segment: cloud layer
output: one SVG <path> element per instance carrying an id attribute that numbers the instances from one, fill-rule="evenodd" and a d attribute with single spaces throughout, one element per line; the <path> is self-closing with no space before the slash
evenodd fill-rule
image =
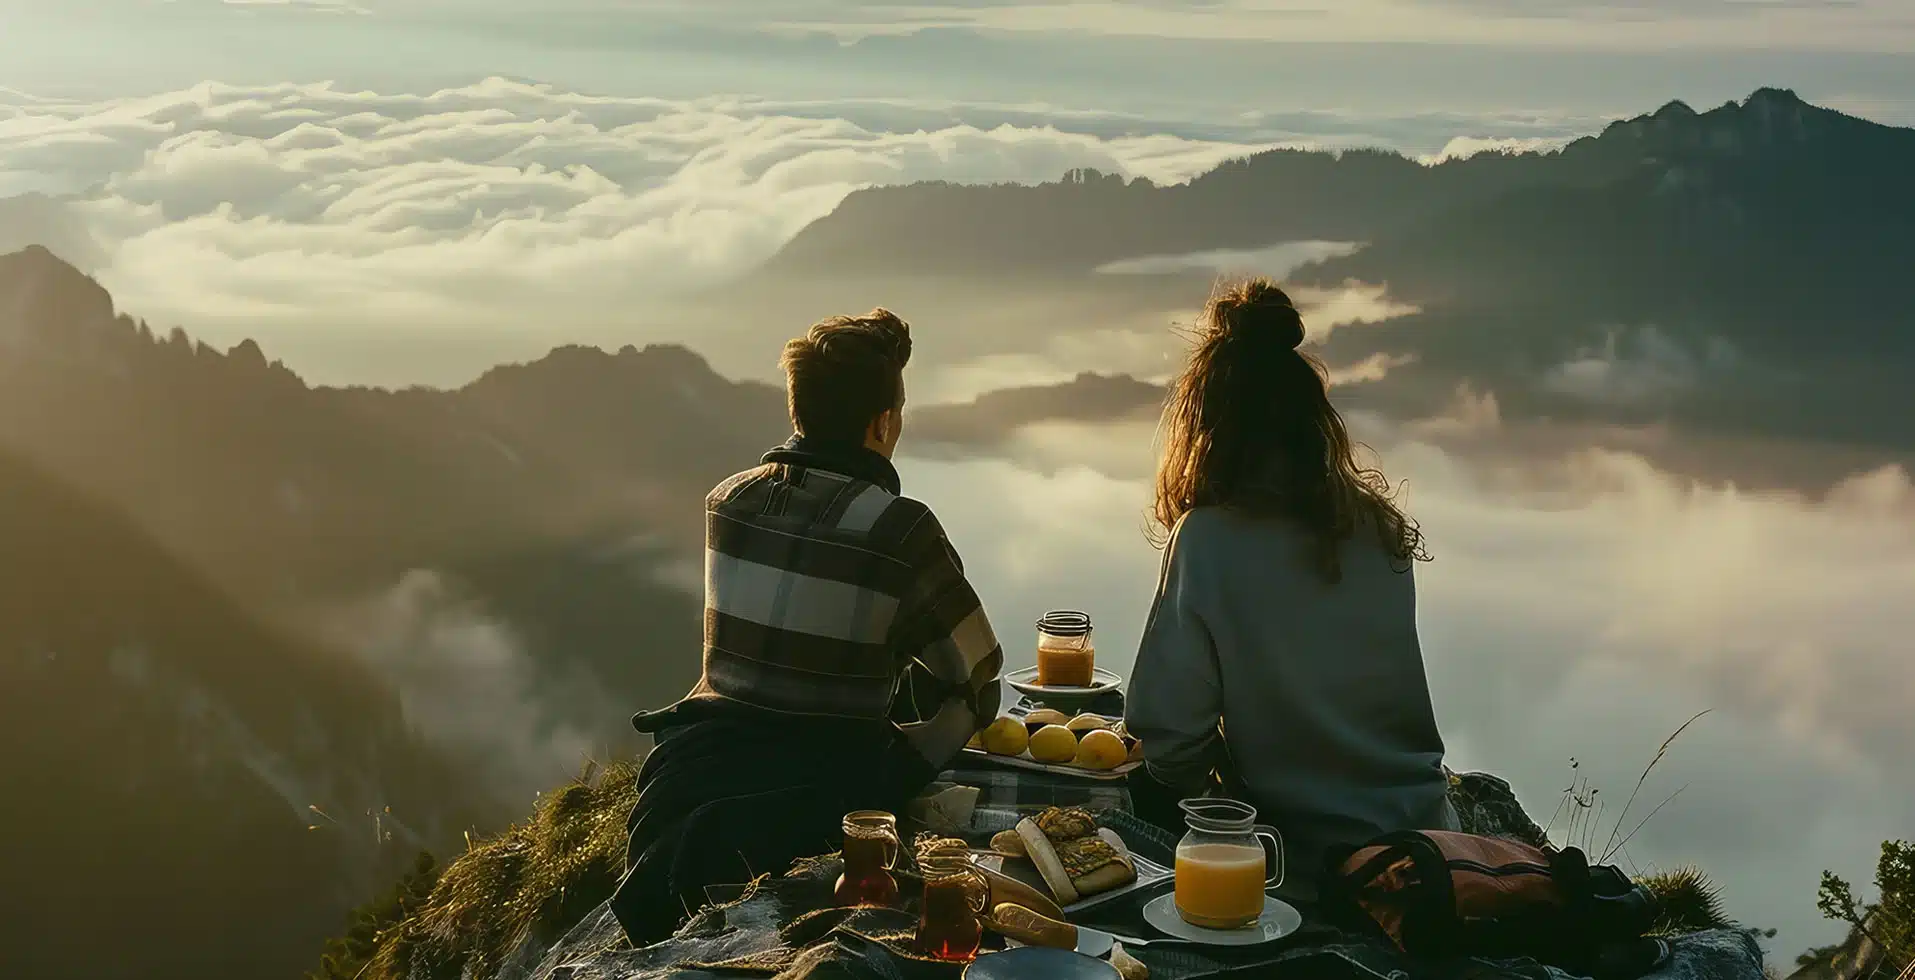
<path id="1" fill-rule="evenodd" d="M 1596 837 L 1608 835 L 1616 807 L 1662 739 L 1698 710 L 1716 709 L 1681 739 L 1645 789 L 1635 815 L 1686 786 L 1629 846 L 1628 861 L 1640 866 L 1699 863 L 1726 885 L 1731 913 L 1754 925 L 1780 927 L 1777 949 L 1791 951 L 1832 937 L 1812 906 L 1822 868 L 1862 875 L 1878 842 L 1915 824 L 1915 770 L 1902 748 L 1915 742 L 1905 598 L 1915 587 L 1915 491 L 1897 468 L 1860 475 L 1817 497 L 1754 495 L 1680 480 L 1626 453 L 1584 453 L 1538 462 L 1484 467 L 1370 418 L 1357 423 L 1360 435 L 1379 448 L 1391 477 L 1409 480 L 1408 505 L 1427 530 L 1436 561 L 1419 568 L 1420 624 L 1439 713 L 1454 763 L 1512 777 L 1527 807 L 1546 820 L 1571 776 L 1570 759 L 1614 800 Z M 1149 427 L 1049 426 L 1026 431 L 1005 458 L 962 462 L 906 461 L 906 484 L 938 510 L 1000 627 L 1012 664 L 1030 662 L 1022 625 L 1049 607 L 1085 608 L 1099 621 L 1100 658 L 1127 670 L 1153 588 L 1157 557 L 1142 537 L 1151 436 Z M 1474 404 L 1477 423 L 1494 428 L 1494 405 Z"/>
<path id="2" fill-rule="evenodd" d="M 975 125 L 950 118 L 934 128 L 905 128 L 939 116 L 906 106 L 866 105 L 857 122 L 832 107 L 725 99 L 690 101 L 597 97 L 494 79 L 426 95 L 388 95 L 317 84 L 246 88 L 212 84 L 146 98 L 82 104 L 16 98 L 0 118 L 0 190 L 79 194 L 78 212 L 112 251 L 104 278 L 124 305 L 154 317 L 357 318 L 473 323 L 558 311 L 604 311 L 720 281 L 760 262 L 857 187 L 931 179 L 977 182 L 1049 180 L 1076 166 L 1175 181 L 1251 147 L 1149 134 L 1107 137 L 1042 125 Z"/>
<path id="3" fill-rule="evenodd" d="M 1915 29 L 1894 0 L 1685 0 L 1681 3 L 1644 0 L 1352 0 L 1332 4 L 1321 0 L 1223 0 L 1207 3 L 1170 3 L 1153 0 L 1056 0 L 1038 3 L 952 2 L 900 4 L 823 4 L 814 1 L 775 4 L 762 15 L 772 27 L 792 31 L 820 31 L 847 38 L 962 27 L 1041 33 L 1065 32 L 1220 40 L 1241 39 L 1371 42 L 1562 44 L 1578 47 L 1644 46 L 1656 42 L 1770 45 L 1780 35 L 1796 46 L 1894 50 L 1870 32 L 1890 31 L 1901 37 Z"/>
<path id="4" fill-rule="evenodd" d="M 399 694 L 406 721 L 413 729 L 481 776 L 483 786 L 515 804 L 572 776 L 585 760 L 606 757 L 594 733 L 575 724 L 580 719 L 618 717 L 622 708 L 607 702 L 602 688 L 579 679 L 545 676 L 512 628 L 434 572 L 411 572 L 385 593 L 335 611 L 325 622 L 335 639 L 381 673 Z"/>

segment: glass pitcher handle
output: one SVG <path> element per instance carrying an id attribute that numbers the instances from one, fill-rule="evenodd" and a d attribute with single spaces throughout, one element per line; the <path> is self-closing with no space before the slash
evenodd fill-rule
<path id="1" fill-rule="evenodd" d="M 1285 863 L 1284 848 L 1281 833 L 1272 826 L 1258 824 L 1253 827 L 1253 833 L 1261 841 L 1268 841 L 1267 849 L 1274 869 L 1265 882 L 1267 888 L 1280 888 L 1285 878 Z"/>

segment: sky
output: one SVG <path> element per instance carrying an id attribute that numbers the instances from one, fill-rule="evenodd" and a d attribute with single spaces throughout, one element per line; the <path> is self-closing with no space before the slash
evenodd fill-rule
<path id="1" fill-rule="evenodd" d="M 126 311 L 226 346 L 249 336 L 318 383 L 452 384 L 563 342 L 688 341 L 732 374 L 769 372 L 771 356 L 724 346 L 719 327 L 657 313 L 674 296 L 746 273 L 858 187 L 926 180 L 1038 182 L 1082 166 L 1174 183 L 1258 147 L 1383 145 L 1430 159 L 1496 145 L 1548 147 L 1677 98 L 1708 107 L 1770 84 L 1881 121 L 1915 126 L 1915 7 L 1906 0 L 1241 0 L 1050 3 L 828 3 L 817 0 L 508 3 L 487 0 L 0 0 L 0 199 L 36 191 L 70 198 L 38 223 L 0 224 L 0 248 L 75 228 L 98 246 L 85 260 Z M 1657 790 L 1690 787 L 1630 849 L 1643 862 L 1697 861 L 1729 886 L 1731 913 L 1783 930 L 1781 951 L 1832 938 L 1812 907 L 1816 873 L 1828 865 L 1861 877 L 1879 839 L 1915 827 L 1915 772 L 1895 750 L 1915 738 L 1895 693 L 1907 690 L 1905 598 L 1915 586 L 1915 500 L 1901 471 L 1864 472 L 1818 495 L 1764 496 L 1694 482 L 1623 454 L 1586 454 L 1493 466 L 1438 447 L 1441 427 L 1497 425 L 1493 407 L 1454 419 L 1365 423 L 1392 471 L 1409 476 L 1438 561 L 1418 571 L 1426 657 L 1454 762 L 1504 772 L 1546 817 L 1576 756 L 1605 788 L 1625 785 L 1661 739 L 1697 710 L 1716 708 L 1674 752 Z M 939 511 L 1008 635 L 1047 605 L 1092 608 L 1120 667 L 1139 630 L 1157 562 L 1141 536 L 1148 432 L 1035 430 L 990 458 L 906 460 L 906 477 Z M 1133 323 L 946 366 L 924 389 L 955 401 L 996 385 L 1057 380 L 1089 367 L 1162 373 L 1169 311 L 1146 310 Z M 1384 283 L 1313 304 L 1325 318 L 1392 315 Z M 460 620 L 424 645 L 470 641 L 516 672 L 501 633 Z M 406 611 L 440 601 L 437 582 L 400 582 L 388 604 Z M 381 650 L 422 642 L 370 617 Z M 1139 255 L 1110 274 L 1194 260 Z M 460 706 L 441 698 L 434 717 L 454 725 Z M 472 692 L 494 713 L 498 690 Z"/>
<path id="2" fill-rule="evenodd" d="M 731 92 L 791 99 L 895 98 L 1057 105 L 1228 122 L 1249 113 L 1331 108 L 1365 112 L 1638 111 L 1678 96 L 1715 104 L 1764 84 L 1791 84 L 1815 100 L 1909 118 L 1915 14 L 1902 0 L 1609 0 L 1595 3 L 1537 0 L 1247 0 L 1029 3 L 834 3 L 821 0 L 726 0 L 647 2 L 568 0 L 538 5 L 466 0 L 0 0 L 0 84 L 44 94 L 101 96 L 179 87 L 210 78 L 236 83 L 331 80 L 373 88 L 443 86 L 495 73 L 592 91 L 679 98 Z"/>

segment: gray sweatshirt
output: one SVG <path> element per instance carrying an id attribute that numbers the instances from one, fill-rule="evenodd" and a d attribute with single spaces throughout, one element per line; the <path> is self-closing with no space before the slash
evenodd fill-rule
<path id="1" fill-rule="evenodd" d="M 1413 575 L 1393 562 L 1373 533 L 1359 530 L 1341 549 L 1342 581 L 1326 583 L 1313 560 L 1309 533 L 1282 519 L 1252 517 L 1215 508 L 1190 511 L 1173 532 L 1127 694 L 1127 728 L 1142 741 L 1150 775 L 1187 795 L 1195 795 L 1226 750 L 1260 816 L 1283 832 L 1291 869 L 1315 877 L 1323 849 L 1336 842 L 1358 844 L 1381 833 L 1409 829 L 1454 829 L 1442 766 L 1444 746 L 1436 725 L 1418 640 Z"/>

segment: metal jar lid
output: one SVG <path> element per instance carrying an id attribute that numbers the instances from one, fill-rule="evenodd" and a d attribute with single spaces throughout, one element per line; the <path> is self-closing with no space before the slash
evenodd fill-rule
<path id="1" fill-rule="evenodd" d="M 1043 615 L 1036 623 L 1036 627 L 1045 634 L 1060 637 L 1074 637 L 1088 635 L 1092 630 L 1091 619 L 1086 612 L 1071 610 L 1054 610 Z"/>

